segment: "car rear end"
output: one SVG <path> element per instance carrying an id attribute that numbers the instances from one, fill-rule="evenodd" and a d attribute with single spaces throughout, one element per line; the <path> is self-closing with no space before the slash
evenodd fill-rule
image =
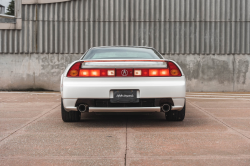
<path id="1" fill-rule="evenodd" d="M 176 62 L 170 60 L 160 59 L 82 59 L 72 63 L 65 71 L 61 79 L 61 89 L 63 109 L 67 112 L 78 112 L 82 113 L 89 112 L 165 112 L 166 114 L 171 111 L 182 111 L 185 105 L 185 95 L 186 91 L 185 87 L 185 77 L 181 69 Z"/>

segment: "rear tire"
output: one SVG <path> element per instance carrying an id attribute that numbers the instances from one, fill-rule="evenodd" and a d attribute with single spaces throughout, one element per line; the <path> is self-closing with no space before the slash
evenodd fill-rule
<path id="1" fill-rule="evenodd" d="M 62 120 L 65 122 L 76 122 L 80 121 L 80 119 L 81 113 L 78 111 L 70 111 L 68 112 L 64 109 L 63 102 L 61 99 L 61 112 Z"/>
<path id="2" fill-rule="evenodd" d="M 166 120 L 169 121 L 183 121 L 185 117 L 185 104 L 183 108 L 181 111 L 173 110 L 168 111 L 170 112 L 165 113 Z"/>

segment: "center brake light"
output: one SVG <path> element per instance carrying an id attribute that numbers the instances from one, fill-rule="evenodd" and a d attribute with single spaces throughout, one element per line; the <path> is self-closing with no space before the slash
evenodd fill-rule
<path id="1" fill-rule="evenodd" d="M 138 68 L 132 69 L 81 69 L 81 64 L 83 63 L 79 62 L 75 63 L 70 69 L 67 74 L 67 77 L 175 77 L 182 76 L 182 75 L 178 67 L 172 62 L 168 61 L 167 64 L 168 64 L 168 68 L 159 68 L 145 69 L 147 68 L 141 69 L 136 69 Z"/>

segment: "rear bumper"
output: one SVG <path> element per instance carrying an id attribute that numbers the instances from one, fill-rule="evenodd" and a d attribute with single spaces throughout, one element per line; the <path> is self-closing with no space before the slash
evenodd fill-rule
<path id="1" fill-rule="evenodd" d="M 135 78 L 136 77 L 116 78 L 73 78 L 63 77 L 62 92 L 63 104 L 66 111 L 77 111 L 77 107 L 76 103 L 78 99 L 108 99 L 112 98 L 112 90 L 119 89 L 138 89 L 137 97 L 141 99 L 146 99 L 169 98 L 173 100 L 172 106 L 172 110 L 180 110 L 184 107 L 186 90 L 185 83 L 185 77 L 183 76 L 181 77 L 166 77 L 162 78 L 158 77 L 151 78 L 147 77 Z M 97 107 L 89 106 L 89 112 L 161 112 L 161 107 L 157 105 L 153 107 Z"/>
<path id="2" fill-rule="evenodd" d="M 185 103 L 185 98 L 174 98 L 170 100 L 173 102 L 161 102 L 161 104 L 159 104 L 152 106 L 144 107 L 146 106 L 138 107 L 122 107 L 124 106 L 118 107 L 109 107 L 111 106 L 104 107 L 96 106 L 92 104 L 90 104 L 86 102 L 77 102 L 80 100 L 76 99 L 63 99 L 63 104 L 66 111 L 78 111 L 77 107 L 81 104 L 84 104 L 88 106 L 88 111 L 86 112 L 161 112 L 161 106 L 166 103 L 170 104 L 171 106 L 171 110 L 181 110 L 183 107 Z M 155 100 L 157 100 L 156 98 Z"/>
<path id="3" fill-rule="evenodd" d="M 161 106 L 157 106 L 153 107 L 88 107 L 88 111 L 86 112 L 161 112 Z M 63 99 L 63 104 L 66 111 L 78 111 L 77 107 L 75 104 L 77 100 L 78 99 Z M 185 102 L 185 98 L 176 98 L 172 100 L 175 104 L 171 106 L 171 110 L 176 110 L 180 111 L 184 106 Z"/>

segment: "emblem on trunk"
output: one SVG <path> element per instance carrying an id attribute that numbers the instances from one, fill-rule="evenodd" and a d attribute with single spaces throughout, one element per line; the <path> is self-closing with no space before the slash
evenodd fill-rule
<path id="1" fill-rule="evenodd" d="M 124 68 L 121 72 L 122 76 L 127 76 L 128 75 L 128 71 L 125 69 Z"/>

